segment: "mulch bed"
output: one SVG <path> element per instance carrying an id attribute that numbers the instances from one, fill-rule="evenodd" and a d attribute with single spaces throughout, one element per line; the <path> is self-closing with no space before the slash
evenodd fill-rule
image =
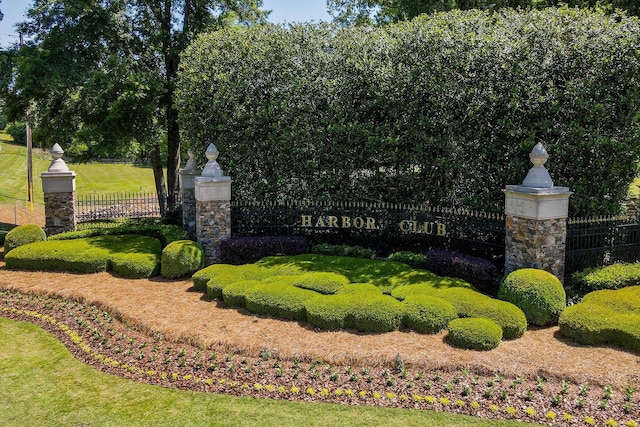
<path id="1" fill-rule="evenodd" d="M 488 418 L 513 419 L 555 425 L 604 425 L 635 426 L 640 422 L 640 382 L 637 375 L 640 367 L 637 363 L 629 377 L 633 382 L 623 386 L 606 386 L 575 382 L 544 374 L 520 377 L 478 367 L 461 368 L 452 363 L 450 368 L 429 369 L 406 364 L 399 354 L 390 362 L 367 365 L 354 360 L 352 364 L 336 363 L 310 356 L 281 355 L 266 348 L 259 350 L 232 346 L 224 342 L 204 344 L 196 340 L 168 336 L 143 325 L 130 322 L 119 313 L 101 304 L 84 303 L 76 298 L 13 290 L 0 284 L 0 316 L 36 323 L 57 337 L 75 357 L 101 371 L 133 380 L 166 387 L 263 398 L 335 403 L 346 405 L 370 405 L 403 408 L 437 410 Z"/>

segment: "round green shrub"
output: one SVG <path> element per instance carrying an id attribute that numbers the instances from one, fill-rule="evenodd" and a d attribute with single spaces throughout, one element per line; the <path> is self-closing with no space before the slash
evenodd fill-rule
<path id="1" fill-rule="evenodd" d="M 257 314 L 263 314 L 289 320 L 306 320 L 306 315 L 305 302 L 317 296 L 316 292 L 309 290 L 296 287 L 289 284 L 280 282 L 281 283 L 261 283 L 260 285 L 252 286 L 245 290 L 245 304 L 248 311 Z"/>
<path id="2" fill-rule="evenodd" d="M 566 295 L 562 283 L 551 273 L 538 269 L 520 269 L 509 274 L 500 285 L 497 298 L 510 302 L 520 308 L 524 313 L 529 324 L 540 326 L 545 326 L 555 323 L 566 306 Z"/>
<path id="3" fill-rule="evenodd" d="M 521 337 L 527 329 L 527 320 L 523 311 L 516 306 L 508 302 L 491 298 L 473 290 L 462 288 L 451 288 L 449 289 L 439 290 L 432 295 L 446 300 L 452 304 L 456 309 L 458 317 L 478 317 L 492 320 L 503 329 L 503 339 L 513 339 Z"/>
<path id="4" fill-rule="evenodd" d="M 161 276 L 170 279 L 182 277 L 192 274 L 204 266 L 204 255 L 201 245 L 190 240 L 180 240 L 169 243 L 162 251 L 161 268 Z"/>
<path id="5" fill-rule="evenodd" d="M 31 243 L 48 240 L 46 234 L 42 228 L 35 224 L 24 224 L 16 227 L 10 230 L 5 236 L 4 249 L 5 256 L 12 250 L 20 246 Z"/>
<path id="6" fill-rule="evenodd" d="M 349 309 L 352 304 L 353 298 L 353 294 L 336 294 L 334 295 L 320 295 L 310 299 L 305 302 L 307 321 L 312 325 L 325 330 L 331 330 L 346 329 L 345 322 L 349 313 Z"/>
<path id="7" fill-rule="evenodd" d="M 496 348 L 500 344 L 503 334 L 502 328 L 492 320 L 481 318 L 459 318 L 451 321 L 448 325 L 448 332 L 447 339 L 453 346 L 467 349 L 478 350 L 490 350 Z"/>
<path id="8" fill-rule="evenodd" d="M 408 265 L 414 268 L 422 269 L 427 267 L 427 259 L 424 254 L 407 251 L 398 251 L 400 252 L 395 252 L 389 255 L 388 261 L 400 262 Z"/>
<path id="9" fill-rule="evenodd" d="M 345 320 L 345 327 L 355 329 L 362 332 L 388 332 L 398 330 L 401 326 L 405 314 L 403 304 L 392 297 L 386 295 L 372 296 L 367 295 L 364 299 L 361 294 L 352 294 L 352 301 L 347 318 Z"/>
<path id="10" fill-rule="evenodd" d="M 335 294 L 341 287 L 350 283 L 349 279 L 342 275 L 335 273 L 313 272 L 311 273 L 307 273 L 300 276 L 295 280 L 294 285 L 295 287 L 311 290 L 323 294 Z"/>
<path id="11" fill-rule="evenodd" d="M 405 313 L 404 324 L 409 328 L 417 332 L 429 334 L 436 333 L 447 326 L 450 321 L 458 317 L 454 306 L 450 303 L 443 299 L 424 295 L 414 295 L 406 298 L 403 302 Z"/>

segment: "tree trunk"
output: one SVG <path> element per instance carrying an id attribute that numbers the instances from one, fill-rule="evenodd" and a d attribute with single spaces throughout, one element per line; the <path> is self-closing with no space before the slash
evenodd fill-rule
<path id="1" fill-rule="evenodd" d="M 167 208 L 167 195 L 165 187 L 163 168 L 162 161 L 160 153 L 160 147 L 158 144 L 154 144 L 153 148 L 150 154 L 151 156 L 151 163 L 154 175 L 155 184 L 160 210 L 161 215 L 163 215 Z"/>
<path id="2" fill-rule="evenodd" d="M 178 177 L 180 165 L 180 139 L 177 112 L 173 105 L 171 97 L 166 108 L 167 122 L 167 174 L 168 206 L 173 207 L 176 203 L 176 197 L 179 191 L 179 182 Z"/>

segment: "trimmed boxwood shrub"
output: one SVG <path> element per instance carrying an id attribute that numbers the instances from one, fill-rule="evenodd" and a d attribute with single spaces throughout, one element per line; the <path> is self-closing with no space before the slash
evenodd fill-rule
<path id="1" fill-rule="evenodd" d="M 26 224 L 15 227 L 6 234 L 4 244 L 4 250 L 5 256 L 14 249 L 25 244 L 47 240 L 46 234 L 42 228 L 35 224 Z"/>
<path id="2" fill-rule="evenodd" d="M 462 288 L 454 288 L 436 291 L 433 295 L 449 301 L 456 309 L 459 317 L 477 317 L 491 319 L 503 329 L 503 338 L 508 339 L 513 339 L 521 337 L 527 329 L 527 320 L 523 311 L 516 306 L 508 302 L 495 299 L 471 290 Z"/>
<path id="3" fill-rule="evenodd" d="M 310 299 L 305 302 L 307 321 L 312 325 L 321 329 L 328 330 L 346 329 L 345 323 L 353 300 L 353 294 L 337 294 L 335 295 L 320 295 Z"/>
<path id="4" fill-rule="evenodd" d="M 366 298 L 362 298 L 362 294 L 352 294 L 352 303 L 349 308 L 349 312 L 345 322 L 345 327 L 355 329 L 362 332 L 373 332 L 377 333 L 386 332 L 397 330 L 401 327 L 404 316 L 404 306 L 398 300 L 386 295 L 375 296 L 367 294 Z"/>
<path id="5" fill-rule="evenodd" d="M 259 236 L 257 237 L 241 237 L 224 240 L 220 245 L 220 259 L 221 263 L 239 265 L 253 263 L 265 257 L 280 255 L 292 256 L 308 252 L 308 242 L 305 236 Z"/>
<path id="6" fill-rule="evenodd" d="M 463 288 L 475 291 L 472 285 L 462 279 L 434 276 L 431 280 L 419 281 L 413 284 L 399 286 L 394 288 L 391 294 L 393 297 L 401 301 L 412 295 L 434 295 L 438 290 L 452 288 Z"/>
<path id="7" fill-rule="evenodd" d="M 342 287 L 350 283 L 347 278 L 339 274 L 333 273 L 314 272 L 304 274 L 296 279 L 293 284 L 297 287 L 314 291 L 323 294 L 334 294 Z"/>
<path id="8" fill-rule="evenodd" d="M 186 231 L 180 227 L 171 225 L 167 225 L 153 219 L 132 219 L 117 227 L 91 229 L 61 233 L 49 237 L 49 240 L 72 240 L 76 239 L 100 236 L 125 235 L 131 234 L 152 237 L 160 241 L 163 248 L 173 241 L 184 240 L 189 239 Z"/>
<path id="9" fill-rule="evenodd" d="M 562 283 L 552 274 L 546 271 L 538 269 L 520 269 L 509 274 L 501 283 L 498 294 L 498 298 L 510 302 L 518 307 L 524 312 L 529 324 L 543 326 L 556 323 L 560 315 L 566 306 L 566 295 Z"/>
<path id="10" fill-rule="evenodd" d="M 264 314 L 288 320 L 307 320 L 305 302 L 317 296 L 316 292 L 292 286 L 288 283 L 277 282 L 271 283 L 263 283 L 259 285 L 252 286 L 245 290 L 245 299 L 247 311 L 257 314 Z"/>
<path id="11" fill-rule="evenodd" d="M 190 240 L 179 240 L 169 244 L 162 250 L 161 271 L 162 277 L 169 278 L 177 278 L 193 274 L 204 265 L 204 255 L 201 245 Z"/>
<path id="12" fill-rule="evenodd" d="M 640 285 L 640 263 L 632 264 L 615 264 L 603 267 L 586 269 L 575 273 L 572 277 L 572 283 L 581 291 L 586 293 L 598 290 L 611 289 L 618 289 L 630 286 Z"/>
<path id="13" fill-rule="evenodd" d="M 354 284 L 349 284 L 341 287 L 337 290 L 335 294 L 338 295 L 363 294 L 382 295 L 382 290 L 378 287 L 372 284 L 366 283 L 358 283 Z"/>
<path id="14" fill-rule="evenodd" d="M 155 253 L 137 253 L 115 254 L 111 257 L 110 265 L 113 272 L 119 276 L 132 279 L 147 278 L 156 276 L 160 269 L 160 264 L 161 256 Z M 160 251 L 160 242 L 154 239 L 157 244 L 157 250 Z"/>
<path id="15" fill-rule="evenodd" d="M 640 285 L 617 290 L 606 290 L 596 291 L 585 296 L 583 302 L 566 308 L 560 317 L 559 322 L 560 331 L 562 335 L 581 344 L 594 345 L 615 344 L 633 351 L 640 351 Z"/>
<path id="16" fill-rule="evenodd" d="M 485 318 L 459 318 L 451 321 L 448 325 L 448 334 L 446 338 L 451 345 L 462 348 L 476 350 L 490 350 L 496 348 L 500 343 L 502 338 L 503 332 L 500 326 L 493 321 Z"/>
<path id="17" fill-rule="evenodd" d="M 246 294 L 252 287 L 260 286 L 263 282 L 256 280 L 240 280 L 223 286 L 221 290 L 223 300 L 225 305 L 229 307 L 237 307 L 241 308 L 246 306 Z"/>
<path id="18" fill-rule="evenodd" d="M 404 324 L 409 328 L 417 332 L 429 334 L 436 333 L 447 326 L 450 321 L 458 317 L 456 310 L 452 304 L 440 298 L 423 295 L 414 295 L 406 298 L 403 301 L 405 313 Z"/>
<path id="19" fill-rule="evenodd" d="M 156 271 L 160 260 L 161 250 L 160 242 L 156 239 L 144 236 L 132 235 L 122 235 L 118 236 L 99 236 L 81 239 L 57 241 L 52 240 L 27 244 L 13 250 L 4 258 L 8 268 L 26 270 L 55 271 L 82 273 L 93 273 L 112 269 L 112 261 L 115 257 L 119 273 L 136 275 L 135 271 L 141 271 L 141 277 L 147 277 L 149 271 Z M 130 268 L 128 257 L 139 259 L 143 267 Z"/>

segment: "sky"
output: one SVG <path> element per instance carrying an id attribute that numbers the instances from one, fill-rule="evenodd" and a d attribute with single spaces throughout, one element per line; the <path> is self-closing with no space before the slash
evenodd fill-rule
<path id="1" fill-rule="evenodd" d="M 269 20 L 276 23 L 286 23 L 316 21 L 330 21 L 332 17 L 327 13 L 326 0 L 263 0 L 263 9 L 272 10 Z M 31 1 L 26 2 L 23 0 L 0 0 L 0 10 L 4 14 L 4 18 L 0 23 L 0 47 L 7 47 L 18 42 L 18 35 L 15 30 L 14 24 L 23 20 L 26 11 L 32 3 Z"/>

